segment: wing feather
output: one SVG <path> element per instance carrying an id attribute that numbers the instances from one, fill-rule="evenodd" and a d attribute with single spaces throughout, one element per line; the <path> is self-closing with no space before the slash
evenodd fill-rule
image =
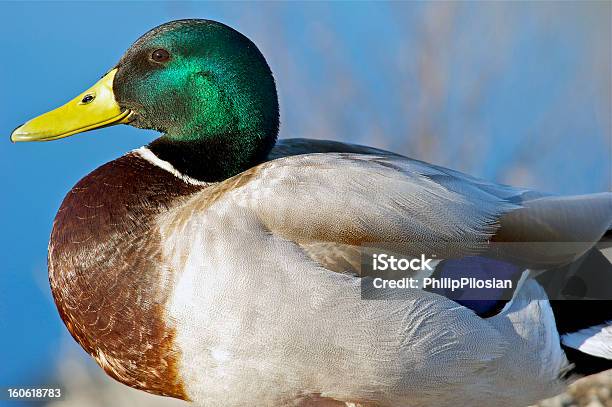
<path id="1" fill-rule="evenodd" d="M 373 148 L 322 140 L 282 140 L 270 155 L 271 160 L 207 189 L 202 205 L 209 205 L 219 199 L 233 199 L 236 205 L 252 209 L 270 232 L 301 245 L 312 258 L 334 271 L 356 273 L 355 266 L 359 261 L 357 248 L 365 246 L 392 245 L 405 254 L 434 253 L 443 257 L 486 251 L 490 242 L 581 241 L 584 247 L 570 246 L 569 251 L 546 256 L 545 266 L 563 264 L 580 256 L 598 240 L 612 224 L 612 193 L 595 194 L 581 197 L 557 197 L 486 181 L 448 169 Z M 524 257 L 526 266 L 542 266 L 543 246 L 536 246 L 526 251 L 513 249 L 508 257 L 514 260 Z"/>

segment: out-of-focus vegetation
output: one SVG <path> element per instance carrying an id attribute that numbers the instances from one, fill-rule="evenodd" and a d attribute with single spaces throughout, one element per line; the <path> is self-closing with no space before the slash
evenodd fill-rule
<path id="1" fill-rule="evenodd" d="M 612 371 L 608 371 L 597 375 L 582 379 L 571 385 L 567 392 L 556 397 L 538 403 L 537 407 L 612 407 Z"/>

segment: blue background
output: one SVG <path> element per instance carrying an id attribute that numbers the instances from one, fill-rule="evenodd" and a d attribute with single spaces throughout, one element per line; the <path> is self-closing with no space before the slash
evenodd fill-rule
<path id="1" fill-rule="evenodd" d="M 168 2 L 92 3 L 32 2 L 28 3 L 0 3 L 0 60 L 0 133 L 0 163 L 2 231 L 0 235 L 0 386 L 36 384 L 52 374 L 66 347 L 78 349 L 61 323 L 51 297 L 46 274 L 46 248 L 54 216 L 64 195 L 80 178 L 100 165 L 152 140 L 156 134 L 121 125 L 49 143 L 10 144 L 9 136 L 13 128 L 32 117 L 53 108 L 82 92 L 114 65 L 133 41 L 152 27 L 176 18 L 210 18 L 229 24 L 254 40 L 267 58 L 276 77 L 281 104 L 281 137 L 329 138 L 378 146 L 484 177 L 558 193 L 576 194 L 609 190 L 611 173 L 610 2 L 478 3 L 204 3 Z"/>

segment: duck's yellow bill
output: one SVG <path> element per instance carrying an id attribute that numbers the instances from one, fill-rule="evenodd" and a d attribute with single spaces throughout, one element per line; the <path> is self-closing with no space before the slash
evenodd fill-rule
<path id="1" fill-rule="evenodd" d="M 15 142 L 30 141 L 48 141 L 70 136 L 75 134 L 110 125 L 129 122 L 130 110 L 122 110 L 115 99 L 113 91 L 113 82 L 117 69 L 113 69 L 102 78 L 93 86 L 66 104 L 56 109 L 30 120 L 13 131 L 11 135 L 11 141 Z"/>

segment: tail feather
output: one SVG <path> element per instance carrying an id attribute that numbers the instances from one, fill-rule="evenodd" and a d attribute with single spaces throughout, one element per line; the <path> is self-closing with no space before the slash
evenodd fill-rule
<path id="1" fill-rule="evenodd" d="M 602 248 L 599 244 L 575 262 L 558 269 L 550 270 L 537 278 L 547 291 L 553 311 L 562 346 L 568 359 L 575 367 L 568 373 L 579 376 L 593 374 L 612 368 L 612 265 L 609 259 L 612 248 Z"/>

